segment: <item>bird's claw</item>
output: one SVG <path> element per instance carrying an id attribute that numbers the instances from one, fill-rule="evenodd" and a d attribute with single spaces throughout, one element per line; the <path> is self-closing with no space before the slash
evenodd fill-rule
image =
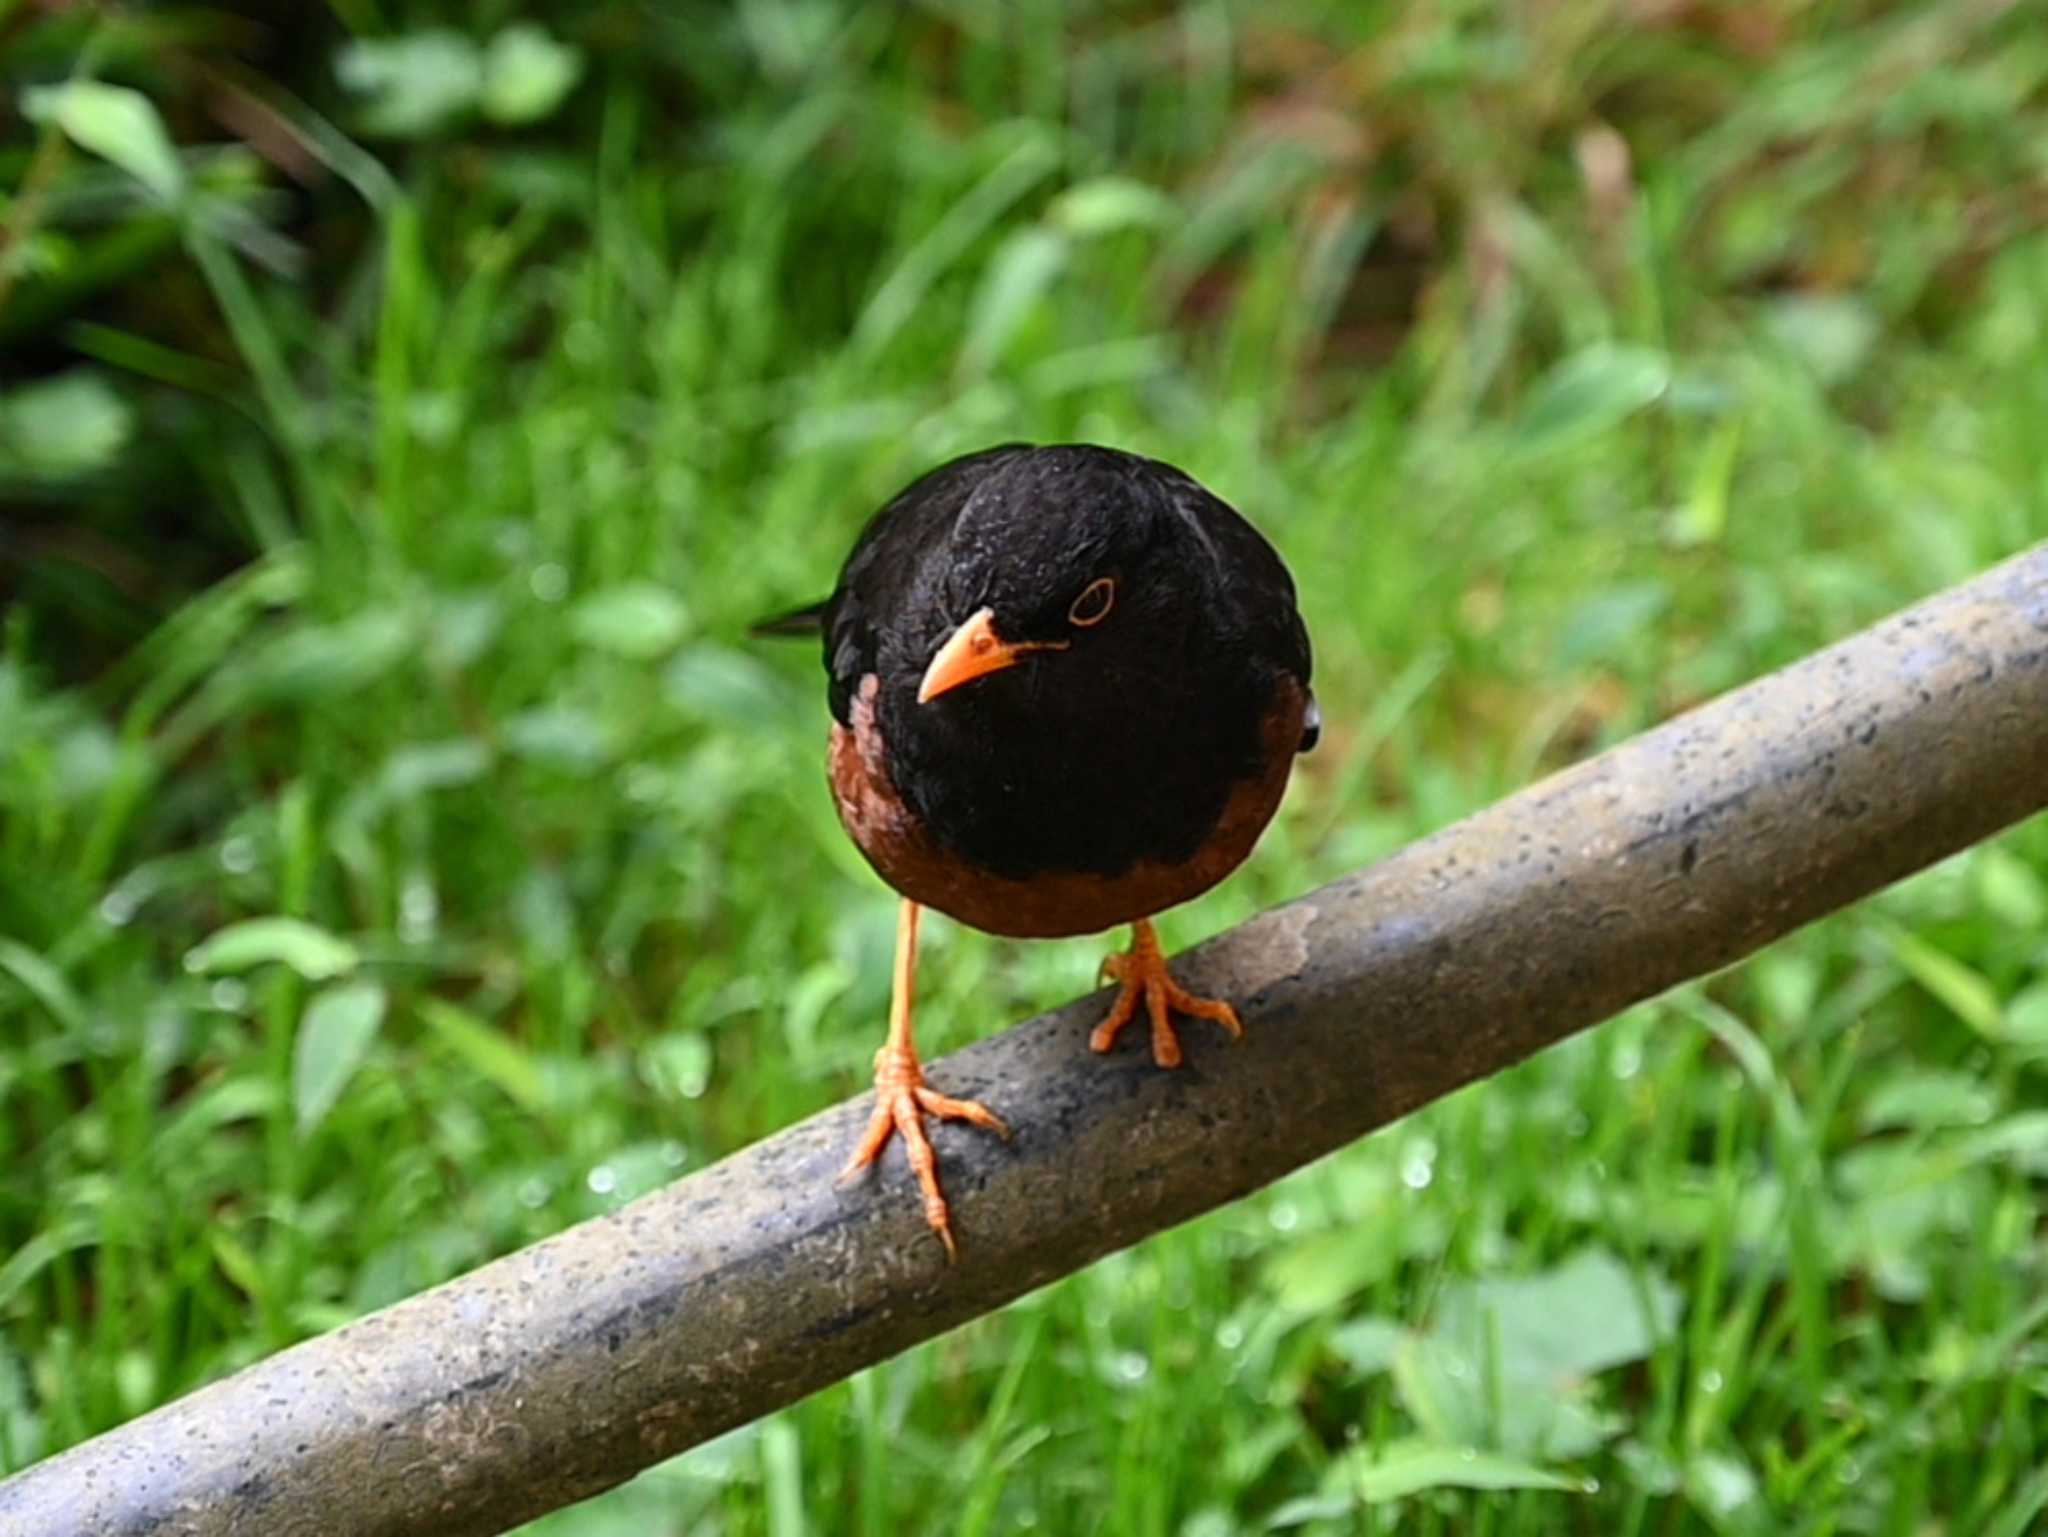
<path id="1" fill-rule="evenodd" d="M 837 1180 L 844 1185 L 878 1159 L 892 1134 L 902 1135 L 907 1159 L 922 1191 L 924 1216 L 945 1247 L 950 1261 L 958 1258 L 950 1221 L 949 1210 L 938 1181 L 937 1160 L 923 1126 L 925 1115 L 962 1120 L 1008 1138 L 1011 1130 L 1001 1118 L 977 1101 L 952 1098 L 927 1086 L 920 1062 L 913 1052 L 884 1045 L 875 1056 L 875 1105 L 864 1135 Z"/>

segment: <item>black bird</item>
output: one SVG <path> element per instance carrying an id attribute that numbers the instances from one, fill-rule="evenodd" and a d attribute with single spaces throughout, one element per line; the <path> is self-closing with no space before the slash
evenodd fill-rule
<path id="1" fill-rule="evenodd" d="M 922 906 L 995 934 L 1050 939 L 1134 923 L 1132 948 L 1103 963 L 1122 991 L 1089 1043 L 1103 1053 L 1144 1003 L 1157 1065 L 1176 1067 L 1182 1052 L 1168 1011 L 1211 1019 L 1236 1036 L 1242 1027 L 1230 1003 L 1194 996 L 1171 980 L 1150 918 L 1207 890 L 1245 860 L 1279 803 L 1294 755 L 1315 745 L 1321 719 L 1310 688 L 1311 652 L 1289 574 L 1270 544 L 1232 508 L 1174 466 L 1110 448 L 1076 445 L 996 447 L 947 462 L 905 488 L 867 523 L 829 600 L 764 623 L 759 633 L 822 633 L 831 711 L 830 781 L 842 823 L 877 872 L 902 895 L 889 1037 L 876 1056 L 874 1115 L 842 1178 L 864 1169 L 900 1131 L 932 1225 L 951 1256 L 956 1248 L 922 1117 L 958 1118 L 1007 1135 L 1007 1126 L 983 1104 L 943 1096 L 925 1083 L 910 1028 L 916 940 Z"/>

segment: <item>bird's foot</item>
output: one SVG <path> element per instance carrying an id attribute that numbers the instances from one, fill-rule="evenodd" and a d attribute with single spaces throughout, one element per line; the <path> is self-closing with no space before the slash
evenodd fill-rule
<path id="1" fill-rule="evenodd" d="M 1006 1123 L 980 1102 L 953 1098 L 934 1091 L 925 1083 L 921 1063 L 913 1050 L 885 1045 L 875 1056 L 875 1107 L 861 1141 L 838 1178 L 844 1184 L 878 1159 L 893 1132 L 903 1137 L 906 1155 L 922 1191 L 925 1218 L 946 1248 L 949 1260 L 958 1258 L 948 1210 L 937 1176 L 937 1161 L 922 1124 L 926 1114 L 966 1121 L 1007 1138 L 1011 1132 Z"/>
<path id="2" fill-rule="evenodd" d="M 1234 1008 L 1224 1000 L 1205 998 L 1188 992 L 1172 979 L 1150 921 L 1137 922 L 1130 951 L 1104 958 L 1102 974 L 1121 983 L 1120 991 L 1109 1013 L 1091 1035 L 1089 1044 L 1097 1053 L 1108 1053 L 1122 1029 L 1134 1018 L 1141 999 L 1149 1014 L 1154 1061 L 1162 1068 L 1177 1067 L 1183 1055 L 1169 1012 L 1214 1020 L 1234 1037 L 1243 1036 L 1243 1027 Z"/>

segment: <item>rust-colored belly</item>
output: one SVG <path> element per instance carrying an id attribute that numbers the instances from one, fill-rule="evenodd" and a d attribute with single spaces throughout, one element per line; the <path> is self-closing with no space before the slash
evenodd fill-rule
<path id="1" fill-rule="evenodd" d="M 1203 893 L 1242 863 L 1278 807 L 1301 736 L 1306 708 L 1305 690 L 1286 679 L 1262 729 L 1262 773 L 1233 789 L 1214 828 L 1193 858 L 1173 863 L 1141 861 L 1121 875 L 1043 875 L 1017 881 L 978 870 L 941 848 L 904 805 L 892 782 L 873 707 L 880 680 L 872 675 L 863 679 L 852 705 L 852 727 L 834 725 L 829 746 L 829 776 L 839 815 L 850 836 L 880 875 L 902 895 L 983 931 L 1015 937 L 1049 938 L 1091 933 L 1155 914 Z"/>

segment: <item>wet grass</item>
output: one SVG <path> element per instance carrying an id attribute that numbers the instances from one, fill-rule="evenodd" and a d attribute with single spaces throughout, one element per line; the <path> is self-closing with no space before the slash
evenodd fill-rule
<path id="1" fill-rule="evenodd" d="M 999 438 L 1096 438 L 1178 461 L 1249 513 L 1287 554 L 1315 640 L 1327 733 L 1250 866 L 1162 927 L 1180 945 L 1382 854 L 1532 779 L 2047 536 L 2048 241 L 2037 227 L 2048 42 L 2020 8 L 1780 6 L 1652 24 L 1600 8 L 1523 25 L 1487 7 L 1423 7 L 1343 22 L 1205 6 L 982 23 L 966 12 L 741 6 L 731 27 L 594 77 L 588 142 L 417 152 L 337 308 L 198 246 L 193 268 L 230 326 L 249 413 L 208 447 L 203 478 L 245 554 L 91 679 L 72 679 L 47 568 L 7 622 L 0 674 L 0 1465 L 11 1470 L 273 1350 L 623 1201 L 861 1087 L 885 1013 L 892 904 L 838 831 L 822 784 L 823 691 L 813 655 L 745 641 L 747 620 L 823 591 L 866 512 L 924 465 Z M 1677 991 L 1283 1182 L 540 1525 L 547 1532 L 1642 1533 L 2024 1533 L 2047 1503 L 2048 829 L 2038 820 L 1725 973 Z M 920 1033 L 939 1051 L 1092 986 L 1099 945 L 1006 943 L 936 922 L 927 929 Z M 705 99 L 707 126 L 677 145 L 655 87 L 682 78 Z"/>

